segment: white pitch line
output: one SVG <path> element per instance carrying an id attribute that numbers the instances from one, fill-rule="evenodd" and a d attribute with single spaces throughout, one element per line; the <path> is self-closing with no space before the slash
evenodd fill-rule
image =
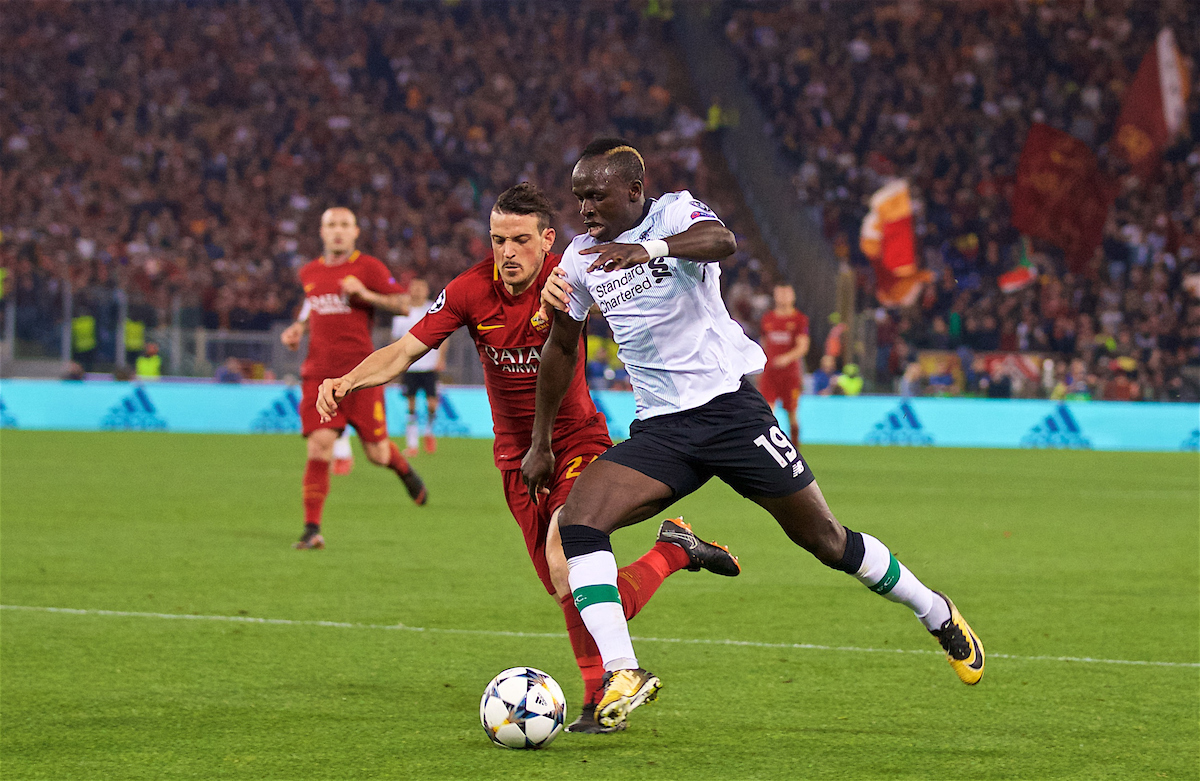
<path id="1" fill-rule="evenodd" d="M 566 638 L 566 633 L 546 633 L 494 630 L 419 627 L 413 627 L 402 624 L 372 624 L 345 622 L 262 618 L 246 616 L 228 616 L 160 613 L 13 605 L 0 605 L 0 610 L 30 611 L 61 614 L 243 623 L 272 625 L 417 632 L 523 638 Z M 774 643 L 725 639 L 705 639 L 633 637 L 635 641 L 643 642 L 807 650 L 864 653 L 943 655 L 940 651 L 929 650 L 889 649 L 823 645 L 804 643 Z M 1022 661 L 1043 661 L 1180 668 L 1200 668 L 1200 663 L 1110 659 L 1048 655 L 1030 656 L 990 653 L 988 657 Z"/>

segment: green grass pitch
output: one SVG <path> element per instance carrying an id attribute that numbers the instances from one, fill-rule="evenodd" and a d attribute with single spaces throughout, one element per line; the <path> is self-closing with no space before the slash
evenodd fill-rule
<path id="1" fill-rule="evenodd" d="M 604 736 L 563 735 L 544 752 L 507 751 L 490 745 L 477 722 L 478 701 L 486 681 L 506 666 L 545 668 L 563 685 L 574 717 L 581 690 L 557 607 L 539 585 L 503 500 L 488 442 L 445 440 L 437 454 L 414 460 L 431 488 L 428 507 L 413 508 L 392 475 L 359 459 L 351 476 L 334 476 L 326 511 L 328 550 L 297 552 L 303 448 L 299 437 L 4 432 L 0 440 L 0 771 L 4 779 L 1113 779 L 1197 778 L 1200 773 L 1200 464 L 1195 454 L 1158 454 L 811 447 L 804 450 L 832 507 L 846 525 L 878 535 L 923 581 L 952 595 L 987 645 L 988 673 L 977 688 L 962 686 L 912 615 L 792 547 L 766 514 L 715 482 L 677 506 L 702 536 L 728 543 L 745 568 L 736 580 L 685 571 L 672 577 L 631 626 L 641 661 L 665 681 L 659 701 L 634 713 L 627 733 Z M 618 561 L 625 564 L 650 545 L 657 525 L 649 522 L 615 534 Z M 206 617 L 285 619 L 291 623 L 210 620 Z"/>

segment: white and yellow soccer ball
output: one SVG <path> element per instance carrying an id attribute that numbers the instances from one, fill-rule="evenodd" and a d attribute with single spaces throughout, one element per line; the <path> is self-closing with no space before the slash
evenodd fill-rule
<path id="1" fill-rule="evenodd" d="M 516 749 L 537 749 L 549 745 L 563 729 L 566 710 L 566 701 L 561 688 L 551 676 L 540 670 L 528 667 L 514 667 L 501 672 L 486 687 L 480 703 L 480 721 L 487 735 L 496 745 Z"/>

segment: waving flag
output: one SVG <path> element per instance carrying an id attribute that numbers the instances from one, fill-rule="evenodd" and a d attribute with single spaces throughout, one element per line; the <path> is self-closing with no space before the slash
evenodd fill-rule
<path id="1" fill-rule="evenodd" d="M 1189 83 L 1188 73 L 1170 28 L 1162 28 L 1154 44 L 1144 57 L 1124 96 L 1113 139 L 1113 150 L 1130 163 L 1139 175 L 1145 176 L 1152 171 L 1161 154 L 1184 127 Z"/>
<path id="2" fill-rule="evenodd" d="M 912 205 L 907 182 L 900 178 L 888 183 L 870 198 L 870 210 L 862 225 L 860 233 L 860 249 L 870 259 L 876 275 L 876 298 L 886 307 L 908 306 L 915 302 L 922 285 L 931 279 L 929 273 L 917 270 Z"/>
<path id="3" fill-rule="evenodd" d="M 1012 198 L 1012 225 L 1025 234 L 1045 241 L 1063 250 L 1068 264 L 1074 272 L 1084 271 L 1102 239 L 1104 224 L 1117 191 L 1115 183 L 1099 170 L 1096 156 L 1085 143 L 1064 132 L 1036 122 L 1030 128 L 1018 164 L 1017 179 Z"/>
<path id="4" fill-rule="evenodd" d="M 1038 276 L 1038 271 L 1030 258 L 1029 238 L 1022 236 L 1020 247 L 1020 258 L 1016 267 L 998 277 L 998 284 L 1003 293 L 1012 293 L 1024 289 L 1034 282 Z"/>

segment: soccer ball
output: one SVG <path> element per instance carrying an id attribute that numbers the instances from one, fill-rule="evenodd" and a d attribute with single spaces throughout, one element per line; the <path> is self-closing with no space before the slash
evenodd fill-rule
<path id="1" fill-rule="evenodd" d="M 545 672 L 530 667 L 514 667 L 501 672 L 486 687 L 480 703 L 480 721 L 487 735 L 496 745 L 517 749 L 537 749 L 549 745 L 563 729 L 566 709 L 566 701 L 560 686 Z"/>

